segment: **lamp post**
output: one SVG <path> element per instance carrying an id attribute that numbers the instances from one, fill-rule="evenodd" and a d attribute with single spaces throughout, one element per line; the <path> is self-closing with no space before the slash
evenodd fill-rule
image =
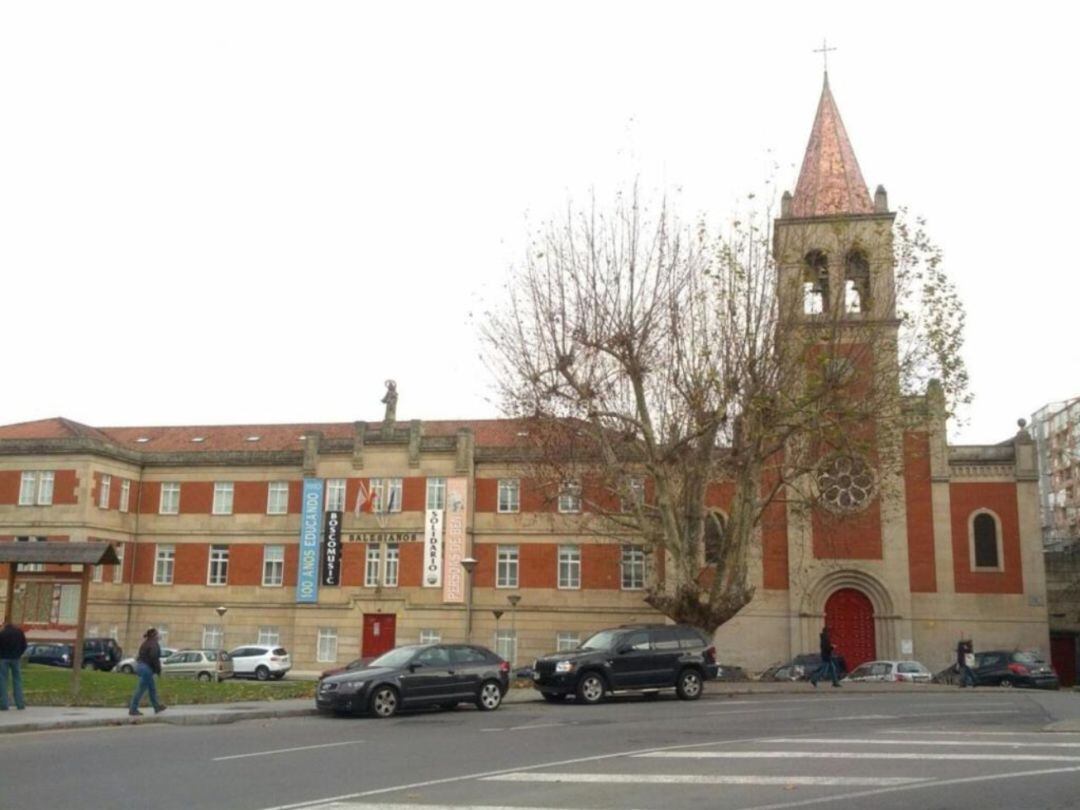
<path id="1" fill-rule="evenodd" d="M 221 638 L 222 650 L 225 646 L 225 628 L 224 617 L 228 610 L 228 607 L 224 605 L 220 605 L 214 610 L 222 621 L 221 630 Z M 215 667 L 215 681 L 219 681 L 221 668 L 220 665 Z"/>
<path id="2" fill-rule="evenodd" d="M 467 582 L 466 621 L 466 643 L 470 643 L 472 634 L 472 614 L 473 592 L 473 584 L 472 575 L 478 564 L 478 560 L 470 556 L 462 559 L 460 563 L 466 574 Z"/>
<path id="3" fill-rule="evenodd" d="M 492 613 L 494 617 L 495 621 L 495 637 L 496 653 L 499 635 L 499 621 L 504 612 L 503 610 L 493 610 Z"/>
<path id="4" fill-rule="evenodd" d="M 518 648 L 516 629 L 516 608 L 521 600 L 521 596 L 517 594 L 508 595 L 507 600 L 511 607 L 511 618 L 513 643 L 511 667 L 512 671 L 516 666 L 516 660 Z"/>

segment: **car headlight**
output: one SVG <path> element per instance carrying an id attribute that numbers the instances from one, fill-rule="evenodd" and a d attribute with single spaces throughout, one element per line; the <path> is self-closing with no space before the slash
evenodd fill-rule
<path id="1" fill-rule="evenodd" d="M 568 673 L 573 671 L 576 665 L 575 662 L 564 660 L 556 663 L 555 670 L 556 673 Z"/>
<path id="2" fill-rule="evenodd" d="M 364 687 L 365 683 L 364 681 L 350 681 L 340 683 L 338 691 L 344 693 L 355 693 Z"/>

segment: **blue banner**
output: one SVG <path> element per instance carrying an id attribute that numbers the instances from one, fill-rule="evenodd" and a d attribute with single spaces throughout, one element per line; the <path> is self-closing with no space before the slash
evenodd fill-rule
<path id="1" fill-rule="evenodd" d="M 312 478 L 305 478 L 303 482 L 301 514 L 301 521 L 296 599 L 296 603 L 317 603 L 320 566 L 320 548 L 322 529 L 323 501 L 324 483 L 322 479 Z"/>

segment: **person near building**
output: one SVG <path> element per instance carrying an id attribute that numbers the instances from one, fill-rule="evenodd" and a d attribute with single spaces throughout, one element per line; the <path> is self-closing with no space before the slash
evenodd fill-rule
<path id="1" fill-rule="evenodd" d="M 0 631 L 0 710 L 5 711 L 9 710 L 8 691 L 8 681 L 10 677 L 15 706 L 19 711 L 26 708 L 21 679 L 21 658 L 27 647 L 26 636 L 20 628 L 9 621 L 5 621 Z"/>
<path id="2" fill-rule="evenodd" d="M 973 643 L 971 640 L 960 640 L 957 645 L 957 669 L 961 679 L 960 684 L 961 688 L 965 688 L 969 686 L 974 688 L 976 684 L 972 666 L 974 662 Z"/>
<path id="3" fill-rule="evenodd" d="M 140 646 L 137 654 L 136 673 L 138 677 L 138 683 L 130 703 L 129 716 L 141 716 L 139 705 L 144 694 L 148 692 L 150 701 L 155 713 L 160 713 L 167 708 L 158 698 L 154 677 L 161 674 L 160 647 L 156 628 L 150 628 L 144 635 L 144 640 Z"/>
<path id="4" fill-rule="evenodd" d="M 835 657 L 835 646 L 831 640 L 829 629 L 826 625 L 820 633 L 820 650 L 821 664 L 810 678 L 811 685 L 817 688 L 817 682 L 824 677 L 830 677 L 833 687 L 840 687 L 839 676 L 837 669 Z"/>

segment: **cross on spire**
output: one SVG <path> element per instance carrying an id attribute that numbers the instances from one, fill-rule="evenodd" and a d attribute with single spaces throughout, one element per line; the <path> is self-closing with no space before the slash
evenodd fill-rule
<path id="1" fill-rule="evenodd" d="M 823 39 L 823 44 L 821 49 L 815 49 L 813 53 L 822 53 L 824 62 L 824 71 L 827 76 L 827 65 L 828 53 L 838 49 L 834 47 L 830 48 L 827 44 L 827 39 Z"/>

